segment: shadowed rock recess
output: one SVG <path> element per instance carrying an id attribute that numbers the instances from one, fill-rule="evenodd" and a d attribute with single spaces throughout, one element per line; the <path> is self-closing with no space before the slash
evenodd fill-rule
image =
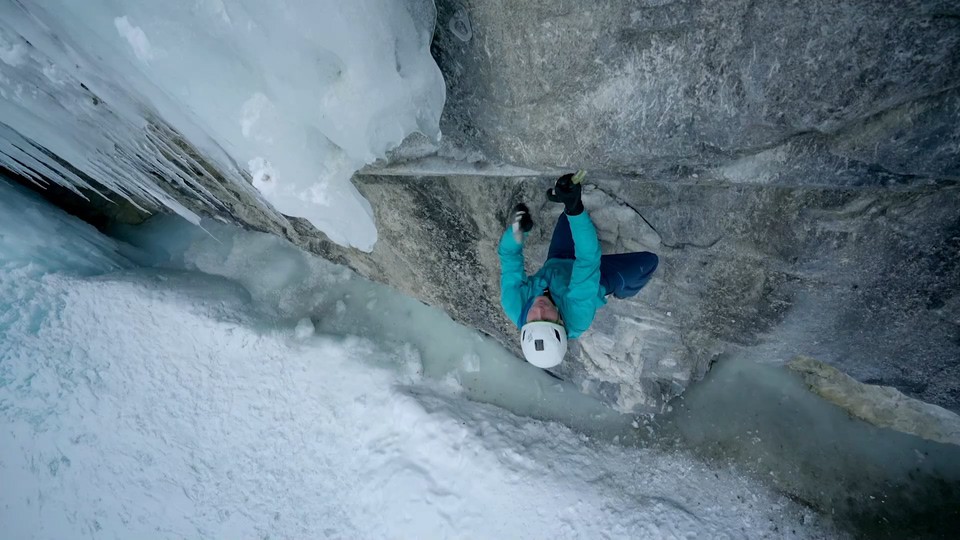
<path id="1" fill-rule="evenodd" d="M 214 196 L 216 208 L 168 185 L 170 193 L 190 209 L 275 234 L 447 311 L 455 320 L 480 329 L 517 351 L 516 330 L 500 311 L 496 244 L 511 206 L 522 200 L 531 205 L 537 223 L 525 250 L 529 273 L 541 265 L 559 209 L 542 196 L 560 171 L 588 169 L 584 201 L 598 229 L 605 253 L 650 249 L 662 260 L 653 282 L 635 299 L 609 302 L 557 372 L 625 412 L 660 410 L 725 353 L 776 364 L 801 355 L 818 359 L 863 382 L 894 387 L 910 396 L 960 413 L 960 11 L 953 1 L 905 1 L 892 6 L 871 1 L 660 0 L 577 2 L 559 0 L 439 2 L 433 54 L 444 75 L 448 93 L 439 145 L 412 136 L 386 160 L 357 173 L 353 181 L 374 207 L 380 239 L 370 254 L 336 246 L 304 221 L 277 215 L 247 191 L 228 184 L 172 130 L 164 130 L 171 150 L 190 155 L 185 170 Z"/>

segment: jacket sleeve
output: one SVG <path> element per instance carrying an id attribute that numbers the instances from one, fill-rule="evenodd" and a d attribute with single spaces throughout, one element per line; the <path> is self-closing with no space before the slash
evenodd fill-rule
<path id="1" fill-rule="evenodd" d="M 585 332 L 592 322 L 597 308 L 597 299 L 600 283 L 600 271 L 601 251 L 596 230 L 587 212 L 583 211 L 580 215 L 568 216 L 575 249 L 575 259 L 571 274 L 565 317 L 564 321 L 570 338 L 574 338 Z"/>
<path id="2" fill-rule="evenodd" d="M 527 279 L 524 268 L 523 246 L 516 241 L 512 234 L 512 230 L 508 228 L 501 237 L 498 248 L 498 252 L 501 268 L 501 303 L 506 316 L 519 327 L 521 326 L 519 321 L 523 307 L 522 287 Z"/>

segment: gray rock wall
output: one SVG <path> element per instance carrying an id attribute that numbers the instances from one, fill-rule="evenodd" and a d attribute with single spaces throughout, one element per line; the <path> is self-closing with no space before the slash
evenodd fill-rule
<path id="1" fill-rule="evenodd" d="M 441 1 L 433 51 L 448 83 L 448 101 L 441 127 L 451 145 L 473 149 L 483 156 L 519 164 L 641 173 L 689 173 L 689 168 L 713 170 L 719 165 L 778 147 L 776 179 L 789 183 L 878 183 L 886 178 L 872 173 L 879 167 L 898 174 L 959 178 L 957 148 L 960 132 L 956 122 L 960 76 L 960 7 L 949 1 L 907 1 L 894 4 L 873 1 L 675 0 L 579 2 L 559 0 L 515 2 L 505 0 Z M 472 38 L 464 43 L 446 25 L 460 7 L 470 14 Z M 817 165 L 833 178 L 809 177 Z"/>

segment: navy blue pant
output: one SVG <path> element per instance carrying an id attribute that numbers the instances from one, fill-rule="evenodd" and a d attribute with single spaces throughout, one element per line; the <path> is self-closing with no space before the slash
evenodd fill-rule
<path id="1" fill-rule="evenodd" d="M 600 282 L 607 294 L 612 294 L 617 298 L 628 298 L 634 296 L 647 284 L 658 265 L 658 256 L 649 252 L 635 252 L 631 253 L 601 255 L 600 270 L 601 275 Z M 555 227 L 548 252 L 547 258 L 575 259 L 575 247 L 566 214 L 562 213 Z"/>

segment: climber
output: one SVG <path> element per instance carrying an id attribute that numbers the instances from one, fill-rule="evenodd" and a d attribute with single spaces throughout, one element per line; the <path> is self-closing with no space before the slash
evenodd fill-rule
<path id="1" fill-rule="evenodd" d="M 501 267 L 501 303 L 505 313 L 520 329 L 522 350 L 526 360 L 537 367 L 550 368 L 560 364 L 567 350 L 567 340 L 577 338 L 589 327 L 598 308 L 607 302 L 606 297 L 628 298 L 637 294 L 649 280 L 658 265 L 658 257 L 649 251 L 601 256 L 599 242 L 595 228 L 581 201 L 583 171 L 576 175 L 568 174 L 560 177 L 555 186 L 546 192 L 548 200 L 563 203 L 565 208 L 554 229 L 546 260 L 540 270 L 531 276 L 524 274 L 523 240 L 534 224 L 526 204 L 520 203 L 514 207 L 512 224 L 501 237 L 498 248 Z"/>

